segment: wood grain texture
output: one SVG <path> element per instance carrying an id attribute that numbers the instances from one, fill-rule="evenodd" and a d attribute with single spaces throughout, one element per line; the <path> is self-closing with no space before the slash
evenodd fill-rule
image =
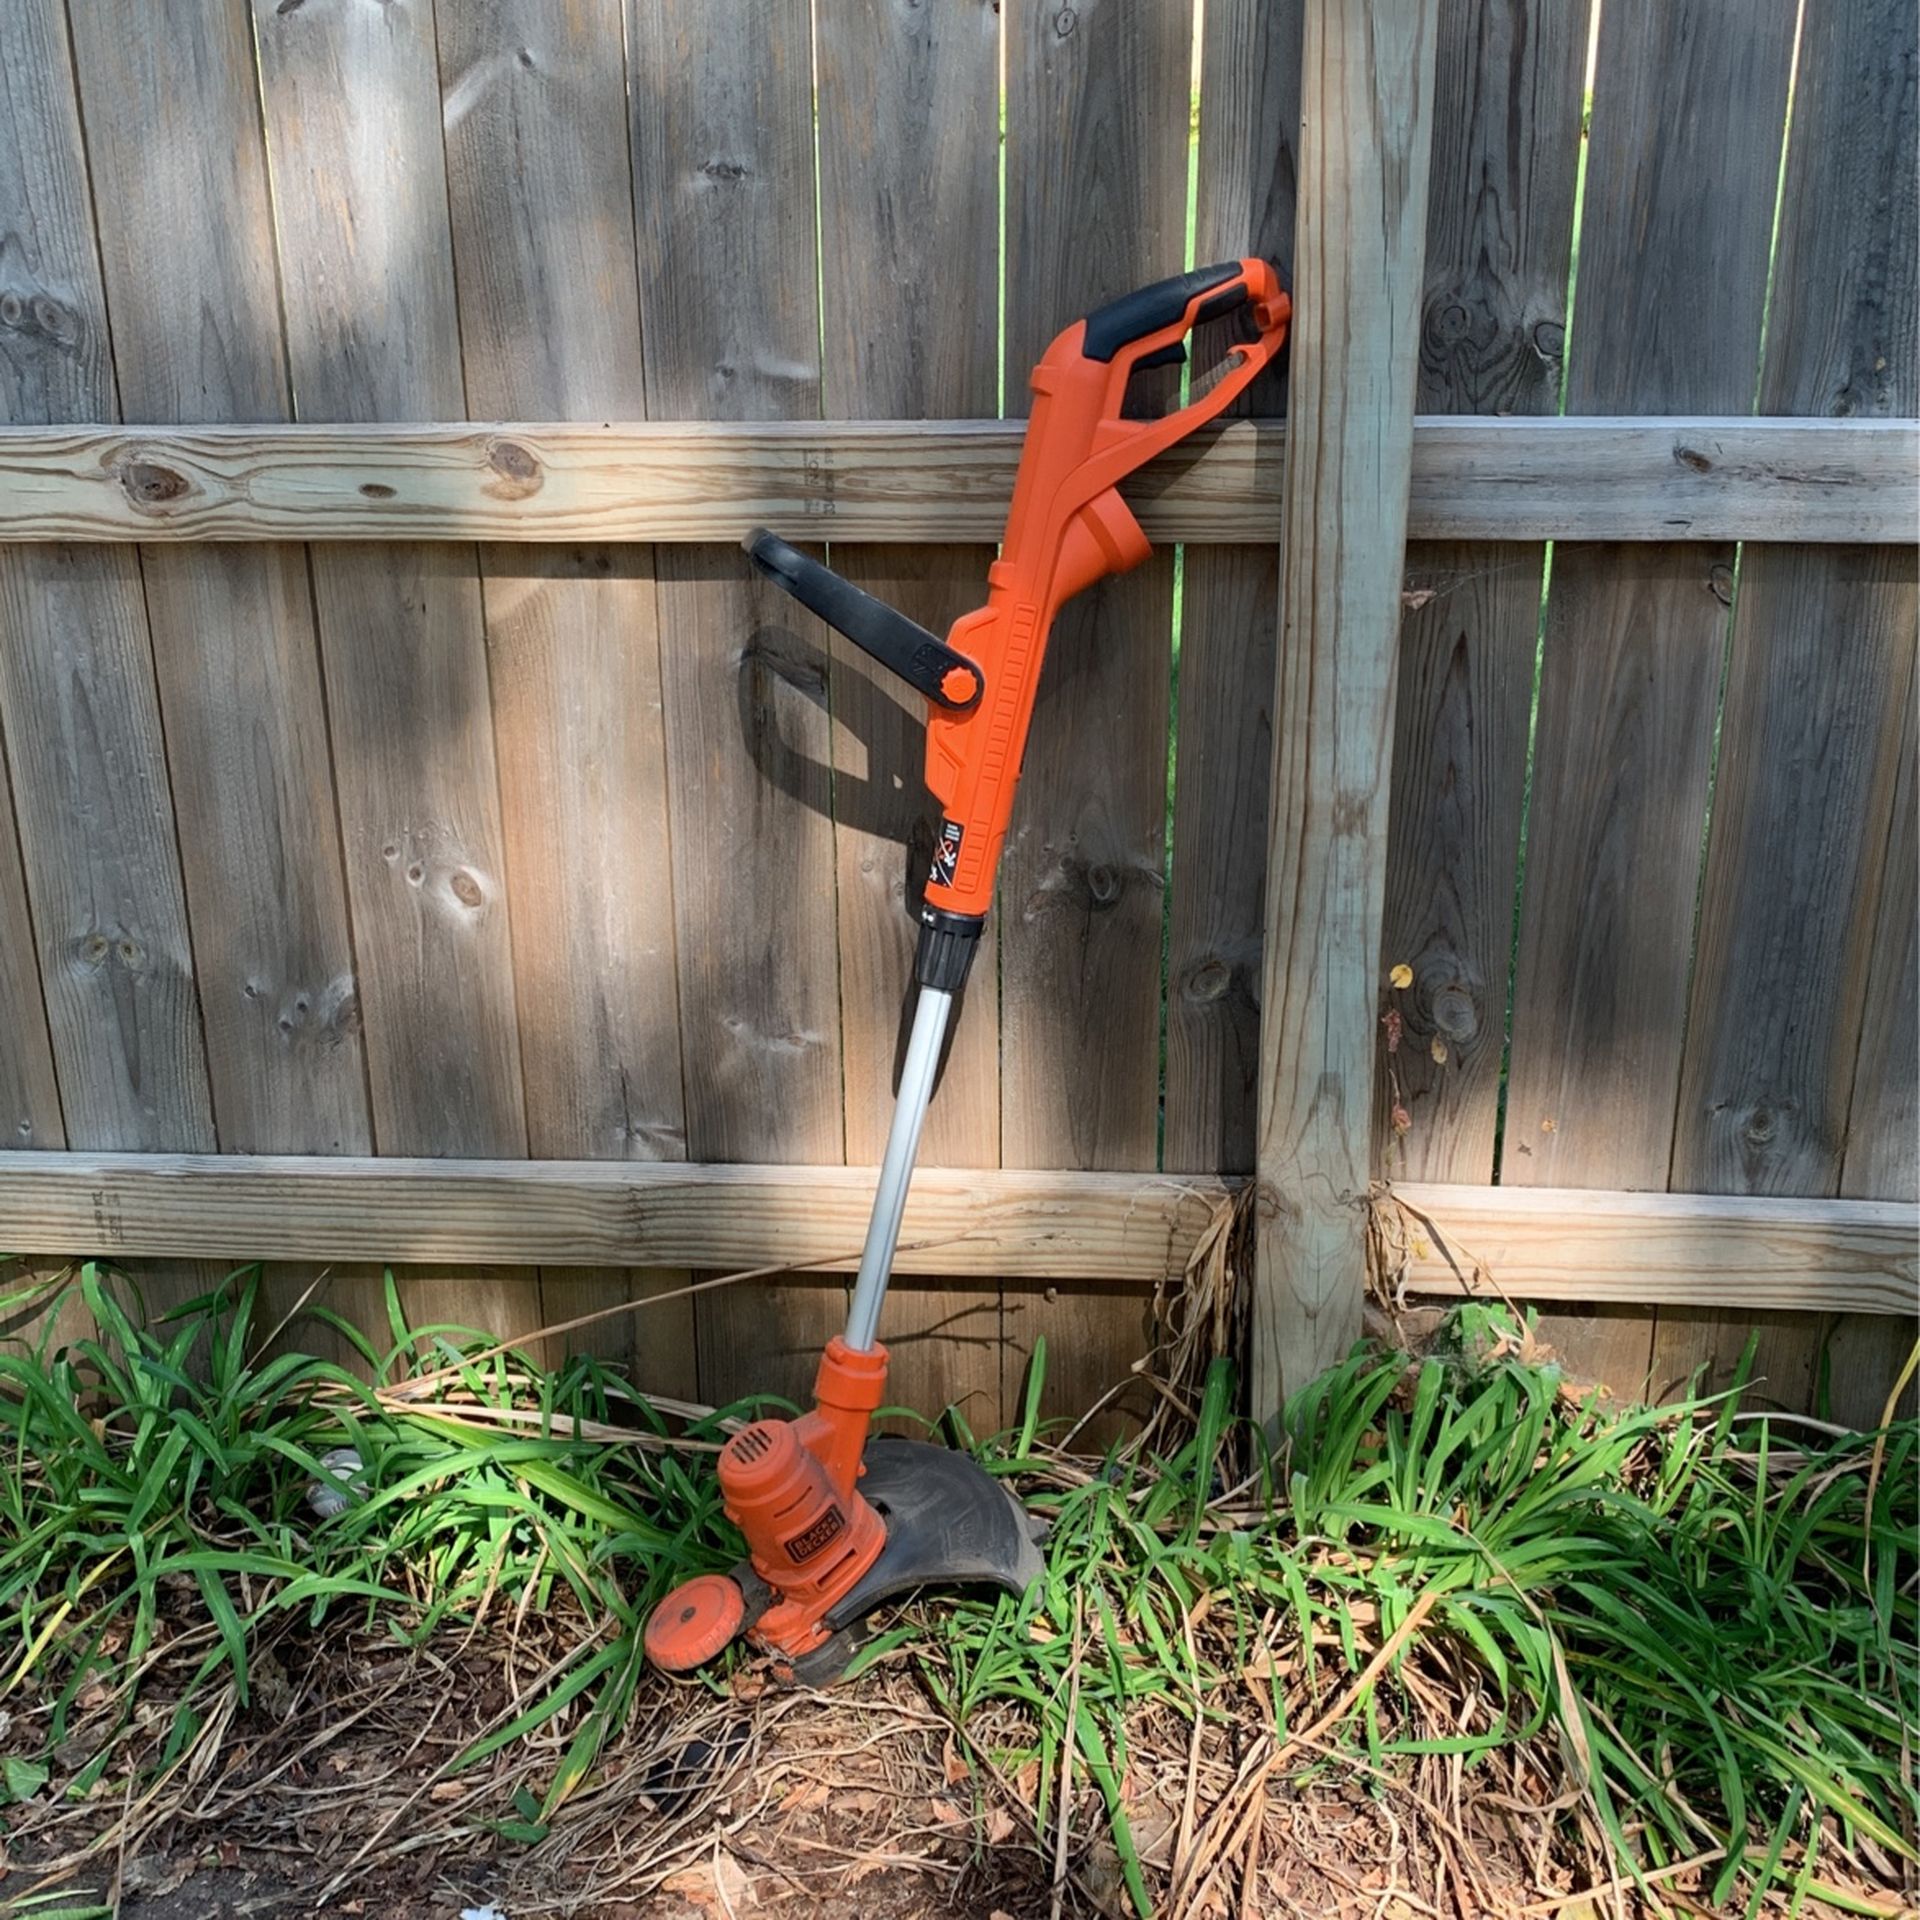
<path id="1" fill-rule="evenodd" d="M 1003 528 L 1024 430 L 1017 421 L 792 421 L 755 424 L 513 421 L 482 425 L 379 423 L 253 427 L 0 426 L 0 538 L 161 542 L 287 540 L 737 541 L 759 523 L 834 539 L 907 543 L 992 539 Z M 1912 420 L 1423 416 L 1415 420 L 1408 530 L 1415 539 L 1537 542 L 1552 538 L 1912 543 L 1914 474 L 1920 431 Z M 1281 506 L 1286 438 L 1284 423 L 1264 418 L 1202 429 L 1120 488 L 1151 540 L 1271 545 Z"/>
<path id="2" fill-rule="evenodd" d="M 738 1268 L 782 1260 L 851 1269 L 864 1231 L 873 1171 L 839 1166 L 432 1160 L 373 1157 L 0 1152 L 0 1239 L 29 1253 L 83 1250 L 121 1258 L 246 1257 L 298 1260 L 392 1258 L 417 1263 L 533 1262 Z M 1497 1188 L 1407 1182 L 1396 1191 L 1411 1224 L 1408 1284 L 1417 1291 L 1459 1291 L 1478 1259 L 1518 1298 L 1747 1301 L 1755 1308 L 1845 1308 L 1894 1318 L 1915 1311 L 1917 1216 L 1912 1202 Z M 1126 1303 L 1179 1271 L 1232 1184 L 1203 1176 L 926 1169 L 909 1202 L 901 1250 L 904 1271 L 1026 1278 Z M 794 1273 L 780 1287 L 815 1284 Z"/>
<path id="3" fill-rule="evenodd" d="M 1674 1187 L 1718 1192 L 1832 1194 L 1839 1190 L 1851 1112 L 1873 953 L 1909 708 L 1920 605 L 1912 550 L 1748 545 L 1743 556 L 1672 1169 Z M 1920 406 L 1920 268 L 1915 193 L 1919 21 L 1889 0 L 1839 0 L 1807 14 L 1781 198 L 1773 301 L 1758 401 L 1771 412 L 1893 417 Z M 1657 1371 L 1681 1376 L 1702 1365 L 1717 1382 L 1739 1361 L 1748 1316 L 1662 1313 L 1655 1341 Z M 1767 1390 L 1794 1407 L 1818 1403 L 1822 1327 L 1802 1320 L 1762 1327 Z M 1910 1341 L 1882 1327 L 1881 1401 Z M 1841 1343 L 1850 1401 L 1859 1402 L 1862 1353 L 1860 1339 Z"/>
<path id="4" fill-rule="evenodd" d="M 850 419 L 992 414 L 997 411 L 999 18 L 989 7 L 928 8 L 906 0 L 819 0 L 815 7 L 825 410 Z M 846 1155 L 857 1162 L 877 1162 L 884 1148 L 911 987 L 917 897 L 930 857 L 935 808 L 924 787 L 926 701 L 823 626 L 816 633 L 830 657 Z M 892 1292 L 882 1330 L 892 1358 L 890 1397 L 932 1411 L 960 1399 L 977 1425 L 1000 1422 L 999 1292 L 953 1282 Z M 921 1164 L 992 1167 L 999 1163 L 998 927 L 991 922 L 950 1045 L 920 1148 Z M 994 546 L 866 547 L 835 539 L 829 555 L 837 570 L 938 633 L 984 600 Z M 822 1295 L 822 1335 L 836 1331 L 842 1302 Z"/>
<path id="5" fill-rule="evenodd" d="M 1401 1046 L 1383 1061 L 1375 1143 L 1380 1165 L 1395 1177 L 1484 1182 L 1492 1178 L 1543 554 L 1538 546 L 1410 546 L 1400 656 L 1381 975 L 1404 962 L 1414 973 L 1412 988 L 1389 996 L 1405 1025 Z M 1436 412 L 1552 416 L 1558 408 L 1586 46 L 1586 13 L 1559 0 L 1443 0 L 1438 17 L 1433 156 L 1421 325 L 1419 406 Z M 1412 1123 L 1403 1136 L 1391 1124 L 1396 1103 Z"/>
<path id="6" fill-rule="evenodd" d="M 1255 1156 L 1267 780 L 1272 758 L 1271 696 L 1279 600 L 1278 545 L 1243 553 L 1208 545 L 1186 549 L 1177 675 L 1177 739 L 1170 884 L 1163 1162 L 1169 1168 L 1251 1172 Z M 1297 1 L 1216 0 L 1203 16 L 1202 93 L 1194 252 L 1201 263 L 1253 254 L 1275 260 L 1290 277 L 1294 236 L 1301 16 Z M 1284 373 L 1269 373 L 1235 405 L 1243 413 L 1284 412 Z M 1268 525 L 1278 539 L 1277 504 Z"/>
<path id="7" fill-rule="evenodd" d="M 1920 1058 L 1920 997 L 1913 984 L 1920 975 L 1920 811 L 1916 802 L 1917 717 L 1915 703 L 1909 699 L 1874 940 L 1840 1189 L 1845 1196 L 1920 1201 L 1920 1086 L 1914 1065 Z M 1832 1417 L 1863 1428 L 1878 1425 L 1916 1332 L 1912 1319 L 1895 1336 L 1883 1321 L 1842 1314 L 1831 1323 L 1824 1359 Z M 1910 1384 L 1900 1405 L 1910 1415 L 1920 1395 Z"/>
<path id="8" fill-rule="evenodd" d="M 1303 46 L 1298 269 L 1290 391 L 1293 442 L 1288 474 L 1268 852 L 1258 1168 L 1263 1192 L 1250 1355 L 1252 1412 L 1271 1421 L 1287 1396 L 1343 1356 L 1360 1331 L 1377 1017 L 1375 974 L 1380 947 L 1396 668 L 1432 121 L 1436 20 L 1435 0 L 1392 7 L 1307 0 Z"/>
<path id="9" fill-rule="evenodd" d="M 24 874 L 21 865 L 4 745 L 0 740 L 0 923 L 9 929 L 8 939 L 0 942 L 0 1135 L 9 1149 L 60 1148 L 66 1144 Z"/>
<path id="10" fill-rule="evenodd" d="M 1021 782 L 1001 866 L 1002 1154 L 1007 1164 L 1150 1168 L 1156 1159 L 1168 704 L 1171 668 L 1172 556 L 1162 551 L 1131 574 L 1102 581 L 1064 608 L 1051 630 Z M 1113 0 L 1066 8 L 1023 0 L 1006 5 L 1006 407 L 1026 410 L 1028 372 L 1058 332 L 1097 305 L 1177 270 L 1182 258 L 1193 19 L 1186 5 L 1135 8 Z M 1059 1293 L 1027 1306 L 1009 1344 L 1009 1396 L 1035 1333 L 1047 1337 L 1046 1410 L 1080 1414 L 1148 1347 L 1141 1316 Z M 1155 372 L 1134 381 L 1131 403 L 1156 414 L 1176 401 L 1174 376 Z M 1098 1432 L 1118 1432 L 1118 1408 Z"/>
<path id="11" fill-rule="evenodd" d="M 568 544 L 531 550 L 489 545 L 481 560 L 529 1147 L 539 1157 L 682 1158 L 686 1151 L 653 553 L 643 548 Z M 558 10 L 537 0 L 464 0 L 438 9 L 438 50 L 446 132 L 449 204 L 467 405 L 482 417 L 536 413 L 561 420 L 645 413 L 620 0 Z M 683 1301 L 585 1330 L 579 1338 L 604 1358 L 631 1363 L 644 1324 L 651 1386 L 694 1393 L 693 1308 Z M 550 1323 L 684 1283 L 686 1275 L 559 1269 L 543 1274 L 542 1311 Z"/>
<path id="12" fill-rule="evenodd" d="M 375 1137 L 381 1151 L 518 1153 L 526 1150 L 499 807 L 478 582 L 471 548 L 342 544 L 314 552 L 315 585 L 351 901 L 360 963 Z M 254 10 L 296 408 L 305 419 L 458 418 L 464 409 L 431 12 L 415 7 L 279 8 L 256 0 Z"/>
<path id="13" fill-rule="evenodd" d="M 1507 1128 L 1500 1180 L 1515 1186 L 1665 1187 L 1667 1180 L 1716 701 L 1732 581 L 1730 546 L 1581 546 L 1556 549 L 1547 621 L 1513 1011 Z M 1795 10 L 1784 0 L 1734 8 L 1717 0 L 1624 0 L 1603 9 L 1576 302 L 1569 353 L 1568 406 L 1576 411 L 1646 407 L 1736 409 L 1751 405 Z"/>
<path id="14" fill-rule="evenodd" d="M 0 1152 L 0 1242 L 23 1250 L 177 1256 L 215 1252 L 234 1259 L 390 1259 L 396 1262 L 688 1267 L 721 1270 L 806 1262 L 836 1273 L 855 1267 L 871 1201 L 874 1169 L 838 1165 L 747 1165 L 690 1163 Z M 913 1185 L 898 1264 L 905 1273 L 1050 1281 L 1104 1277 L 1145 1287 L 1180 1273 L 1198 1235 L 1230 1191 L 1219 1179 L 1141 1174 L 926 1169 Z"/>
<path id="15" fill-rule="evenodd" d="M 695 545 L 660 553 L 658 582 L 680 988 L 688 1148 L 698 1159 L 840 1160 L 843 1146 L 827 657 L 799 627 L 793 603 L 755 576 L 737 549 Z M 631 0 L 627 10 L 630 118 L 648 412 L 655 418 L 742 421 L 818 416 L 820 401 L 809 7 L 804 0 L 724 0 L 696 11 Z M 702 1397 L 718 1402 L 755 1389 L 802 1395 L 810 1387 L 820 1319 L 766 1288 L 703 1297 L 696 1309 Z"/>
<path id="16" fill-rule="evenodd" d="M 1916 1232 L 1920 1219 L 1911 1204 L 1601 1191 L 1467 1187 L 1408 1182 L 1395 1190 L 1416 1225 L 1407 1284 L 1415 1291 L 1471 1292 L 1474 1261 L 1481 1261 L 1503 1291 L 1522 1299 L 1655 1303 L 1692 1301 L 1750 1315 L 1766 1309 L 1796 1310 L 1801 1323 L 1817 1323 L 1819 1307 L 1844 1304 L 1867 1314 L 1912 1318 L 1917 1300 Z"/>
<path id="17" fill-rule="evenodd" d="M 1548 615 L 1535 751 L 1535 780 L 1518 953 L 1502 1184 L 1659 1189 L 1666 1186 L 1702 825 L 1730 582 L 1698 549 L 1583 546 L 1557 549 Z"/>
<path id="18" fill-rule="evenodd" d="M 371 1142 L 357 994 L 306 553 L 296 546 L 147 549 L 141 554 L 219 1140 L 226 1151 L 365 1152 Z M 140 32 L 97 0 L 72 6 L 76 74 L 92 137 L 89 150 L 122 408 L 133 419 L 283 421 L 290 411 L 266 170 L 245 5 L 162 0 Z"/>
<path id="19" fill-rule="evenodd" d="M 139 565 L 133 552 L 58 545 L 11 548 L 0 554 L 0 704 L 30 913 L 8 931 L 13 944 L 32 926 L 67 1139 L 95 1147 L 202 1149 L 213 1145 L 204 1052 Z M 7 111 L 0 115 L 0 414 L 15 425 L 115 416 L 117 401 L 64 11 L 50 0 L 28 0 L 0 17 L 0 63 Z M 47 1095 L 42 1068 L 31 1067 L 41 1108 Z"/>

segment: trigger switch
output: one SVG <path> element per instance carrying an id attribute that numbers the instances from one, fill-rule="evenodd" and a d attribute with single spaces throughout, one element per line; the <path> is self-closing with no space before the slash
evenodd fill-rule
<path id="1" fill-rule="evenodd" d="M 1177 340 L 1151 354 L 1144 356 L 1134 363 L 1134 372 L 1181 365 L 1187 360 L 1184 342 Z"/>

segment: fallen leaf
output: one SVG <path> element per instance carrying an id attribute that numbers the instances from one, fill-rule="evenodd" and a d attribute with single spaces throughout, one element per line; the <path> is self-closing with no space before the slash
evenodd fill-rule
<path id="1" fill-rule="evenodd" d="M 794 1787 L 779 1804 L 778 1810 L 784 1813 L 812 1809 L 824 1805 L 830 1797 L 829 1788 L 821 1781 L 805 1781 Z"/>
<path id="2" fill-rule="evenodd" d="M 945 1741 L 943 1752 L 943 1768 L 946 1781 L 949 1785 L 959 1784 L 971 1777 L 971 1767 L 959 1753 L 953 1739 L 950 1734 Z"/>
<path id="3" fill-rule="evenodd" d="M 1411 966 L 1404 962 L 1394 964 L 1389 975 L 1389 982 L 1394 989 L 1404 989 L 1412 985 L 1414 975 Z"/>
<path id="4" fill-rule="evenodd" d="M 743 1702 L 751 1702 L 760 1698 L 768 1689 L 768 1679 L 764 1673 L 742 1668 L 732 1676 L 731 1687 L 733 1697 Z"/>
<path id="5" fill-rule="evenodd" d="M 729 1912 L 738 1913 L 750 1890 L 749 1877 L 745 1869 L 735 1857 L 724 1851 L 716 1855 L 713 1862 L 715 1884 L 723 1904 Z"/>
<path id="6" fill-rule="evenodd" d="M 934 1797 L 928 1804 L 933 1818 L 940 1824 L 951 1826 L 966 1824 L 966 1816 L 950 1802 L 940 1797 Z"/>
<path id="7" fill-rule="evenodd" d="M 1039 1763 L 1037 1758 L 1030 1761 L 1019 1770 L 1014 1782 L 1017 1797 L 1022 1804 L 1031 1807 L 1038 1787 L 1039 1775 Z"/>
<path id="8" fill-rule="evenodd" d="M 1429 1052 L 1434 1062 L 1444 1064 L 1448 1058 L 1448 1048 L 1445 1040 L 1437 1034 L 1431 1038 Z"/>
<path id="9" fill-rule="evenodd" d="M 452 1780 L 446 1780 L 435 1783 L 430 1789 L 429 1798 L 432 1802 L 445 1803 L 459 1800 L 465 1796 L 466 1788 L 464 1783 Z"/>
<path id="10" fill-rule="evenodd" d="M 998 1845 L 1010 1838 L 1015 1830 L 1015 1822 L 1005 1808 L 996 1804 L 988 1810 L 984 1825 L 985 1837 L 989 1844 Z"/>

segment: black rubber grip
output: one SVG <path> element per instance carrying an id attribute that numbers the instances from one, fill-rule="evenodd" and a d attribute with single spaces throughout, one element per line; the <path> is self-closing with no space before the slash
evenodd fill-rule
<path id="1" fill-rule="evenodd" d="M 1226 289 L 1202 310 L 1199 319 L 1209 319 L 1243 304 L 1248 296 L 1244 281 L 1231 288 L 1224 284 L 1239 278 L 1243 266 L 1237 260 L 1198 269 L 1140 288 L 1095 310 L 1086 320 L 1082 353 L 1089 359 L 1108 363 L 1121 348 L 1146 335 L 1180 320 L 1194 297 L 1218 287 Z"/>

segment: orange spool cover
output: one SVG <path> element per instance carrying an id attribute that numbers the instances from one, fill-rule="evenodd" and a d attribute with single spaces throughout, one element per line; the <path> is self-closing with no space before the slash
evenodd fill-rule
<path id="1" fill-rule="evenodd" d="M 660 1669 L 678 1672 L 698 1667 L 721 1652 L 739 1632 L 744 1615 L 744 1597 L 738 1584 L 727 1575 L 711 1574 L 694 1578 L 673 1591 L 653 1611 L 643 1632 L 643 1647 L 648 1659 Z"/>

